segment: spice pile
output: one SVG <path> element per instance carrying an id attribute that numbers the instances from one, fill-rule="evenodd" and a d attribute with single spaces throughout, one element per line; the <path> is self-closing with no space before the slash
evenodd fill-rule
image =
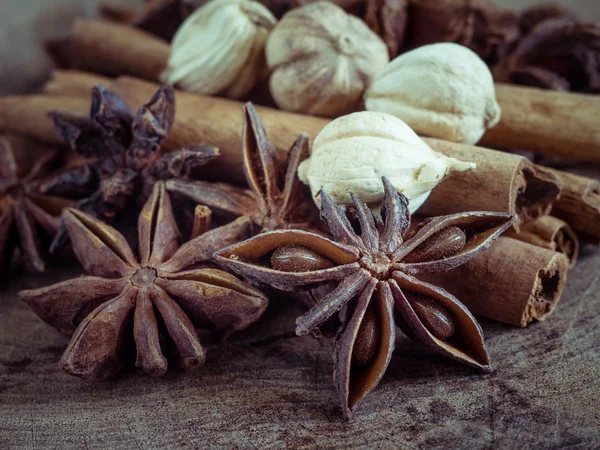
<path id="1" fill-rule="evenodd" d="M 565 91 L 598 92 L 600 28 L 580 22 L 561 7 L 547 5 L 516 13 L 479 1 L 287 2 L 157 0 L 140 13 L 105 7 L 103 21 L 76 20 L 72 36 L 49 42 L 47 47 L 61 67 L 37 95 L 0 98 L 0 271 L 7 275 L 21 267 L 34 273 L 75 256 L 88 275 L 20 294 L 39 317 L 72 339 L 59 362 L 63 371 L 86 379 L 107 380 L 131 363 L 153 376 L 163 376 L 169 367 L 196 371 L 206 362 L 198 331 L 227 335 L 259 322 L 271 298 L 315 303 L 297 322 L 296 333 L 332 340 L 335 386 L 346 418 L 382 379 L 392 356 L 397 330 L 442 354 L 487 373 L 493 370 L 476 315 L 521 327 L 548 317 L 555 308 L 582 243 L 600 245 L 600 185 L 596 180 L 537 165 L 517 154 L 474 146 L 478 143 L 600 163 L 600 145 L 592 112 L 600 109 L 599 97 L 498 84 L 507 81 Z"/>

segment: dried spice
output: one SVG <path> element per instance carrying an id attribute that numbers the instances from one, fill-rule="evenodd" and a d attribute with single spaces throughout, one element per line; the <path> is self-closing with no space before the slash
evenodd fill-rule
<path id="1" fill-rule="evenodd" d="M 536 23 L 520 41 L 509 57 L 494 71 L 496 80 L 556 90 L 566 90 L 589 93 L 600 93 L 600 25 L 596 23 L 584 23 L 569 15 L 560 11 L 547 11 L 547 16 L 541 15 L 536 16 L 532 14 L 525 16 L 525 26 Z"/>
<path id="2" fill-rule="evenodd" d="M 91 216 L 75 209 L 69 209 L 65 217 L 75 253 L 89 275 L 40 289 L 21 292 L 20 296 L 44 320 L 62 332 L 73 336 L 60 362 L 61 369 L 73 375 L 94 380 L 110 378 L 119 372 L 134 349 L 137 355 L 136 365 L 151 375 L 160 376 L 166 372 L 169 362 L 187 371 L 202 366 L 206 357 L 194 326 L 228 333 L 245 328 L 259 318 L 267 307 L 268 301 L 264 295 L 226 272 L 206 266 L 215 250 L 247 236 L 251 227 L 249 219 L 241 218 L 227 226 L 208 231 L 181 246 L 169 196 L 161 182 L 155 185 L 152 195 L 141 212 L 138 225 L 140 256 L 139 261 L 123 236 L 113 228 Z"/>
<path id="3" fill-rule="evenodd" d="M 283 160 L 267 137 L 265 128 L 254 107 L 250 102 L 244 106 L 244 122 L 242 134 L 242 149 L 245 174 L 250 190 L 224 183 L 214 183 L 198 181 L 170 180 L 166 183 L 168 191 L 182 195 L 200 204 L 210 207 L 214 212 L 230 216 L 239 216 L 248 217 L 255 223 L 257 232 L 291 228 L 311 228 L 313 221 L 313 208 L 311 203 L 305 201 L 304 188 L 297 176 L 297 170 L 300 163 L 308 154 L 308 138 L 304 133 L 299 136 L 288 153 L 287 158 Z"/>
<path id="4" fill-rule="evenodd" d="M 45 194 L 77 199 L 75 207 L 91 215 L 105 220 L 113 218 L 135 199 L 135 208 L 140 208 L 148 197 L 156 181 L 190 176 L 194 170 L 218 156 L 218 149 L 204 145 L 192 145 L 170 153 L 161 154 L 161 148 L 173 125 L 175 113 L 175 98 L 173 86 L 163 85 L 146 105 L 142 107 L 134 117 L 125 101 L 110 91 L 100 86 L 93 88 L 90 118 L 74 114 L 56 112 L 51 114 L 58 132 L 70 148 L 90 161 L 86 166 L 62 173 L 44 183 L 40 188 Z M 52 252 L 62 245 L 68 237 L 63 224 L 50 248 Z"/>
<path id="5" fill-rule="evenodd" d="M 334 0 L 331 2 L 336 4 L 342 8 L 347 12 L 363 19 L 372 30 L 381 37 L 386 44 L 388 48 L 390 59 L 398 55 L 403 43 L 407 24 L 407 14 L 408 0 Z M 291 0 L 291 5 L 293 8 L 302 6 L 309 3 L 313 3 L 321 0 Z M 267 2 L 266 6 L 270 8 L 269 3 L 273 3 L 275 9 L 281 2 Z"/>
<path id="6" fill-rule="evenodd" d="M 517 13 L 502 9 L 485 0 L 409 0 L 408 14 L 409 18 L 404 51 L 424 45 L 439 42 L 454 42 L 468 47 L 476 53 L 487 63 L 491 65 L 504 58 L 519 37 L 520 33 Z"/>
<path id="7" fill-rule="evenodd" d="M 459 266 L 489 247 L 496 238 L 511 225 L 516 217 L 507 213 L 470 212 L 434 218 L 425 223 L 411 238 L 404 239 L 410 224 L 407 199 L 384 178 L 385 197 L 382 209 L 383 224 L 377 225 L 375 218 L 366 205 L 354 197 L 354 210 L 335 205 L 326 193 L 322 192 L 322 217 L 331 230 L 334 240 L 300 230 L 281 230 L 265 233 L 217 252 L 216 256 L 219 261 L 250 280 L 288 291 L 304 287 L 322 286 L 331 281 L 339 281 L 337 287 L 318 301 L 313 308 L 297 320 L 296 334 L 327 335 L 333 324 L 339 326 L 334 342 L 334 379 L 345 416 L 349 417 L 357 405 L 378 383 L 386 371 L 395 344 L 395 323 L 408 335 L 442 354 L 487 372 L 492 370 L 480 327 L 466 308 L 454 297 L 442 289 L 414 277 L 422 274 L 446 271 Z"/>
<path id="8" fill-rule="evenodd" d="M 15 247 L 20 250 L 23 265 L 26 270 L 34 272 L 41 272 L 45 270 L 43 254 L 47 246 L 54 237 L 59 227 L 61 211 L 72 202 L 60 198 L 41 194 L 38 189 L 41 180 L 50 173 L 57 158 L 56 150 L 51 149 L 45 150 L 33 155 L 28 155 L 27 163 L 21 158 L 17 158 L 10 142 L 4 137 L 0 137 L 0 273 L 8 269 Z"/>

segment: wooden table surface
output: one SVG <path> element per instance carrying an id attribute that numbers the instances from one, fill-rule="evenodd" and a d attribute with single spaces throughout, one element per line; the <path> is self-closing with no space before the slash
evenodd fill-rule
<path id="1" fill-rule="evenodd" d="M 293 335 L 294 319 L 306 309 L 295 302 L 274 301 L 263 321 L 224 344 L 210 343 L 207 365 L 194 376 L 172 372 L 158 380 L 138 371 L 129 371 L 108 383 L 89 383 L 63 374 L 56 365 L 69 340 L 39 320 L 17 297 L 18 290 L 47 285 L 81 273 L 76 269 L 53 270 L 40 276 L 18 275 L 0 285 L 0 449 L 9 448 L 310 448 L 565 448 L 588 449 L 600 447 L 600 250 L 587 247 L 570 277 L 562 300 L 549 320 L 522 329 L 482 320 L 487 345 L 496 371 L 485 376 L 437 355 L 400 335 L 389 370 L 378 388 L 362 404 L 351 422 L 343 421 L 331 381 L 330 343 Z M 46 76 L 47 62 L 40 56 L 39 39 L 65 29 L 76 14 L 92 14 L 94 0 L 58 0 L 48 3 L 37 0 L 0 0 L 0 93 L 20 92 Z M 580 0 L 567 3 L 589 18 L 599 18 L 600 3 Z M 510 0 L 506 6 L 524 5 L 524 0 Z M 24 51 L 13 52 L 17 41 Z"/>

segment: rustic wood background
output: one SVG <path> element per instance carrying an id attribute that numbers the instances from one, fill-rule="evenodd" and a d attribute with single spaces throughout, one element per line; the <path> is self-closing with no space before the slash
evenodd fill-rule
<path id="1" fill-rule="evenodd" d="M 273 303 L 263 321 L 224 344 L 210 343 L 208 364 L 194 376 L 173 373 L 156 380 L 139 371 L 128 371 L 109 383 L 87 383 L 63 374 L 56 365 L 68 342 L 17 300 L 17 291 L 46 285 L 80 274 L 78 269 L 55 269 L 41 276 L 18 275 L 0 284 L 0 448 L 315 448 L 600 448 L 600 250 L 586 247 L 577 267 L 570 273 L 568 285 L 556 312 L 547 321 L 522 329 L 482 320 L 486 341 L 497 372 L 484 376 L 444 358 L 400 336 L 392 362 L 381 384 L 361 406 L 352 422 L 343 421 L 331 383 L 330 347 L 327 342 L 293 335 L 294 318 L 304 312 L 304 306 L 283 299 Z M 93 1 L 0 0 L 0 94 L 25 91 L 45 77 L 49 66 L 38 45 L 39 38 L 64 33 L 75 14 L 94 15 Z M 583 0 L 566 3 L 589 17 L 600 18 L 600 3 Z M 522 0 L 501 2 L 509 6 L 525 4 Z"/>

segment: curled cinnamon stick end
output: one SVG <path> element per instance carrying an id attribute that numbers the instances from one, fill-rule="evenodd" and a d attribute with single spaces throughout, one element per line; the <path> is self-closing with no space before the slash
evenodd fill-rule
<path id="1" fill-rule="evenodd" d="M 581 240 L 592 243 L 595 245 L 600 245 L 600 184 L 597 180 L 568 173 L 552 169 L 551 171 L 560 179 L 563 186 L 563 190 L 560 198 L 554 205 L 552 214 L 570 224 L 574 231 L 578 233 Z"/>
<path id="2" fill-rule="evenodd" d="M 167 42 L 150 34 L 127 25 L 105 21 L 96 21 L 77 18 L 73 26 L 73 55 L 75 68 L 86 70 L 109 76 L 116 76 L 125 74 L 156 81 L 165 67 L 170 53 L 170 46 Z"/>
<path id="3" fill-rule="evenodd" d="M 550 171 L 534 165 L 525 158 L 517 155 L 434 139 L 425 138 L 426 143 L 432 148 L 448 156 L 477 163 L 476 170 L 447 178 L 435 188 L 418 213 L 430 216 L 438 216 L 460 212 L 481 210 L 512 213 L 519 216 L 513 227 L 518 232 L 520 225 L 548 214 L 561 191 L 560 179 Z"/>
<path id="4" fill-rule="evenodd" d="M 6 132 L 17 133 L 32 137 L 41 141 L 59 144 L 64 143 L 56 131 L 52 119 L 47 115 L 53 111 L 66 111 L 83 114 L 89 113 L 90 99 L 86 98 L 59 96 L 32 95 L 34 96 L 10 96 L 0 98 L 0 128 Z"/>
<path id="5" fill-rule="evenodd" d="M 522 225 L 519 234 L 512 229 L 504 235 L 539 247 L 544 248 L 565 254 L 570 262 L 570 267 L 575 266 L 579 251 L 579 241 L 576 234 L 566 222 L 553 216 L 544 216 L 534 221 Z"/>
<path id="6" fill-rule="evenodd" d="M 427 280 L 434 281 L 461 300 L 474 314 L 508 324 L 524 327 L 533 321 L 546 319 L 555 308 L 562 294 L 566 280 L 569 266 L 569 259 L 563 254 L 539 247 L 507 237 L 500 237 L 489 250 L 477 256 L 462 266 L 446 273 L 427 276 Z"/>
<path id="7" fill-rule="evenodd" d="M 52 74 L 51 78 L 45 83 L 42 89 L 42 93 L 47 95 L 76 97 L 89 98 L 91 89 L 97 85 L 102 85 L 106 87 L 110 86 L 114 82 L 112 78 L 102 76 L 92 73 L 74 70 L 55 70 Z"/>

